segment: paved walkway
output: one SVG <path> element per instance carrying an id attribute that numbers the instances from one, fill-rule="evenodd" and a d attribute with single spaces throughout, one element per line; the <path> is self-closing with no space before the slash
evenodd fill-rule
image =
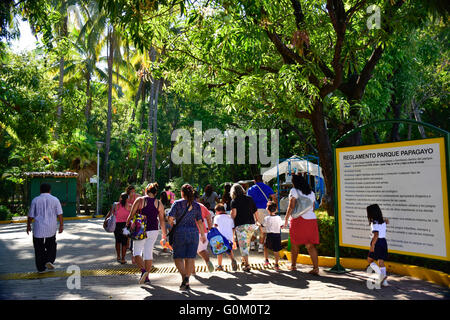
<path id="1" fill-rule="evenodd" d="M 161 300 L 278 300 L 402 300 L 406 299 L 421 300 L 450 299 L 449 290 L 435 284 L 404 276 L 390 275 L 389 280 L 390 286 L 379 289 L 369 289 L 367 285 L 368 274 L 361 270 L 354 270 L 342 276 L 326 272 L 325 268 L 321 268 L 321 276 L 317 277 L 307 274 L 311 266 L 301 265 L 296 272 L 287 271 L 288 261 L 282 261 L 282 270 L 278 272 L 272 269 L 272 265 L 264 267 L 262 254 L 251 252 L 250 261 L 253 267 L 252 272 L 232 271 L 229 259 L 224 257 L 225 271 L 209 273 L 200 257 L 196 261 L 196 276 L 192 276 L 190 282 L 192 290 L 187 293 L 179 292 L 181 278 L 174 266 L 170 253 L 163 252 L 158 238 L 154 253 L 154 268 L 150 274 L 151 284 L 143 285 L 136 284 L 140 273 L 136 267 L 130 264 L 131 257 L 127 256 L 129 264 L 121 265 L 116 262 L 113 235 L 102 231 L 102 219 L 86 219 L 88 220 L 65 221 L 65 231 L 57 236 L 58 250 L 56 263 L 57 271 L 39 275 L 35 272 L 34 253 L 31 234 L 27 235 L 25 231 L 25 224 L 0 225 L 0 300 L 39 299 L 49 300 L 72 299 L 81 300 L 85 299 L 116 300 L 140 299 Z M 78 289 L 72 270 L 79 270 L 81 276 Z M 287 238 L 287 234 L 283 232 L 283 238 Z M 217 262 L 214 256 L 211 261 Z"/>

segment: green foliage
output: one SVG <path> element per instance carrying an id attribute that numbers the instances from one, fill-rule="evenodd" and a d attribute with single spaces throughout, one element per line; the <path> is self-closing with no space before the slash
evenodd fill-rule
<path id="1" fill-rule="evenodd" d="M 294 155 L 317 154 L 345 132 L 360 124 L 376 120 L 394 118 L 393 106 L 400 105 L 400 118 L 411 118 L 415 107 L 424 120 L 448 130 L 449 109 L 448 34 L 447 21 L 434 13 L 439 4 L 422 1 L 369 1 L 382 9 L 382 29 L 368 30 L 366 7 L 361 5 L 348 22 L 340 58 L 334 62 L 337 35 L 329 10 L 323 1 L 299 1 L 304 19 L 299 23 L 292 1 L 201 1 L 197 2 L 130 0 L 74 1 L 37 0 L 20 2 L 14 9 L 11 2 L 0 9 L 0 14 L 10 22 L 12 13 L 27 18 L 38 35 L 42 36 L 44 47 L 26 56 L 11 53 L 2 42 L 0 50 L 0 158 L 1 190 L 11 197 L 13 185 L 24 187 L 21 172 L 77 170 L 83 177 L 79 183 L 80 196 L 92 204 L 96 202 L 96 189 L 85 182 L 96 172 L 96 141 L 106 141 L 108 113 L 107 57 L 100 57 L 107 43 L 105 28 L 113 25 L 116 31 L 111 104 L 111 141 L 107 177 L 102 177 L 102 207 L 107 208 L 130 183 L 145 188 L 144 157 L 156 148 L 156 179 L 161 187 L 171 180 L 177 192 L 184 182 L 201 191 L 208 182 L 220 193 L 223 182 L 251 179 L 262 165 L 176 165 L 171 163 L 172 131 L 183 128 L 192 132 L 194 121 L 202 120 L 203 129 L 263 129 L 278 128 L 280 132 L 280 159 Z M 344 87 L 359 77 L 378 45 L 384 50 L 360 96 L 354 99 Z M 164 81 L 158 104 L 158 129 L 155 133 L 147 126 L 152 117 L 149 103 L 153 81 L 161 76 Z M 318 100 L 324 106 L 317 117 L 326 124 L 328 141 L 321 139 L 311 120 Z M 387 127 L 362 134 L 364 141 L 373 141 L 375 134 L 387 142 L 393 128 Z M 342 66 L 342 84 L 325 94 L 323 89 L 333 83 L 338 64 Z M 64 56 L 64 90 L 59 94 L 59 63 Z M 358 2 L 343 1 L 347 13 Z M 401 137 L 408 136 L 408 126 L 399 126 Z M 156 49 L 157 58 L 151 63 L 149 49 Z M 63 113 L 57 124 L 56 110 L 60 106 Z M 102 173 L 105 153 L 103 148 L 100 152 Z M 64 29 L 65 18 L 70 16 L 67 33 Z M 410 138 L 420 137 L 418 132 L 411 132 Z M 332 162 L 320 160 L 324 167 Z M 153 145 L 154 134 L 158 141 Z"/>
<path id="2" fill-rule="evenodd" d="M 27 143 L 45 142 L 48 138 L 47 134 L 52 125 L 53 118 L 51 110 L 54 105 L 52 98 L 53 92 L 44 68 L 38 62 L 39 57 L 33 54 L 23 55 L 6 54 L 0 62 L 0 107 L 3 112 L 0 113 L 0 127 L 1 132 L 7 132 L 11 138 Z"/>
<path id="3" fill-rule="evenodd" d="M 4 221 L 11 220 L 13 215 L 7 207 L 3 205 L 0 205 L 0 221 Z"/>

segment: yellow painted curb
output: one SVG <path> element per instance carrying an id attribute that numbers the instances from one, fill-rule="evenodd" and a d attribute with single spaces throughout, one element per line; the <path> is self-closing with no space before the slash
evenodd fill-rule
<path id="1" fill-rule="evenodd" d="M 79 220 L 97 218 L 102 218 L 105 216 L 101 215 L 96 215 L 98 216 L 91 216 L 73 217 L 64 217 L 63 219 L 64 221 L 69 220 Z M 27 219 L 22 219 L 24 220 L 12 220 L 0 221 L 0 224 L 4 224 L 21 223 L 27 223 Z"/>
<path id="2" fill-rule="evenodd" d="M 391 273 L 394 273 L 399 275 L 408 276 L 434 283 L 446 287 L 450 288 L 450 275 L 443 272 L 422 267 L 385 261 L 386 270 Z M 353 269 L 366 269 L 368 265 L 367 260 L 354 258 L 340 258 L 340 263 L 344 268 Z M 330 257 L 318 256 L 319 266 L 332 268 L 335 265 L 336 261 L 335 257 Z M 297 263 L 312 265 L 311 259 L 309 255 L 299 254 L 297 258 Z M 285 249 L 280 251 L 280 257 L 291 261 L 291 253 Z"/>

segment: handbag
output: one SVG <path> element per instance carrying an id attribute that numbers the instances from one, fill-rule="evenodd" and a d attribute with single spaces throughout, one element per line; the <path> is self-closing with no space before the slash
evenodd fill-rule
<path id="1" fill-rule="evenodd" d="M 147 238 L 146 228 L 147 224 L 147 218 L 146 216 L 142 214 L 142 208 L 137 210 L 134 216 L 131 221 L 131 223 L 129 229 L 129 233 L 130 231 L 129 237 L 133 240 L 143 240 Z"/>
<path id="2" fill-rule="evenodd" d="M 296 188 L 295 190 L 297 193 L 298 198 L 296 198 L 296 201 L 295 206 L 291 214 L 292 218 L 297 218 L 306 213 L 312 209 L 313 209 L 314 203 L 309 198 L 305 196 L 300 194 Z"/>
<path id="3" fill-rule="evenodd" d="M 179 225 L 186 214 L 189 207 L 190 206 L 187 206 L 182 216 L 179 218 L 177 223 L 172 227 L 167 236 L 169 243 L 170 246 L 173 246 L 175 232 L 177 225 Z"/>
<path id="4" fill-rule="evenodd" d="M 114 232 L 116 227 L 116 217 L 117 207 L 117 203 L 114 203 L 113 206 L 113 211 L 111 215 L 106 219 L 103 225 L 104 228 L 106 232 Z"/>

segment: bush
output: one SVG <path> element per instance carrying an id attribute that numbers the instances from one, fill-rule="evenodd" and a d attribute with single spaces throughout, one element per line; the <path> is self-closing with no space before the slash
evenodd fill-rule
<path id="1" fill-rule="evenodd" d="M 0 221 L 12 220 L 13 215 L 7 207 L 3 205 L 0 205 Z"/>
<path id="2" fill-rule="evenodd" d="M 320 243 L 317 247 L 318 254 L 321 256 L 328 256 L 335 257 L 334 224 L 334 217 L 330 216 L 324 211 L 316 211 L 320 239 Z M 450 273 L 450 262 L 418 257 L 389 253 L 388 261 L 414 265 L 441 271 L 446 273 Z M 345 247 L 340 247 L 340 257 L 359 258 L 366 259 L 368 252 L 367 250 Z M 301 246 L 300 253 L 304 254 L 308 254 L 305 246 Z"/>

